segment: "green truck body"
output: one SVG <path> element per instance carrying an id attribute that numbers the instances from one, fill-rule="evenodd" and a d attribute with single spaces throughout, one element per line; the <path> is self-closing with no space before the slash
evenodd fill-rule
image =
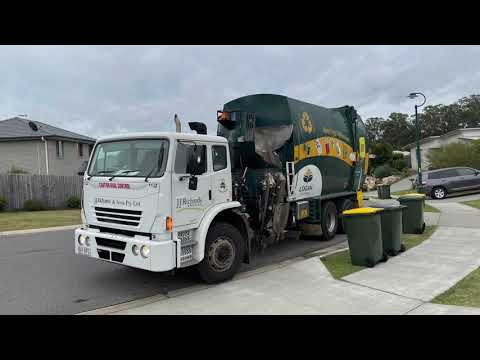
<path id="1" fill-rule="evenodd" d="M 297 211 L 296 203 L 308 201 L 308 217 L 303 217 L 297 214 L 296 220 L 313 223 L 320 223 L 323 215 L 322 203 L 331 198 L 339 211 L 346 206 L 351 207 L 364 180 L 368 164 L 368 156 L 365 152 L 365 125 L 352 105 L 335 108 L 327 108 L 289 98 L 281 95 L 259 94 L 241 97 L 226 103 L 220 113 L 229 116 L 219 115 L 217 135 L 224 136 L 229 140 L 230 152 L 234 182 L 243 183 L 242 198 L 250 212 L 261 211 L 262 204 L 258 202 L 265 190 L 265 185 L 258 186 L 262 179 L 269 173 L 283 174 L 287 180 L 278 187 L 286 187 L 285 202 L 291 203 L 290 213 Z M 277 199 L 277 205 L 283 203 Z M 283 193 L 276 196 L 283 197 Z"/>

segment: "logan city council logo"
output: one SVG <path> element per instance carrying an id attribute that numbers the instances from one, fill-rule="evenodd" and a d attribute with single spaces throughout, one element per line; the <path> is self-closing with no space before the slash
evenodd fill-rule
<path id="1" fill-rule="evenodd" d="M 304 131 L 304 132 L 309 134 L 313 132 L 313 124 L 309 114 L 307 112 L 303 112 L 301 116 L 300 121 L 302 127 Z"/>
<path id="2" fill-rule="evenodd" d="M 304 182 L 308 182 L 312 181 L 313 177 L 313 174 L 311 170 L 309 169 L 307 169 L 304 174 L 303 178 Z"/>

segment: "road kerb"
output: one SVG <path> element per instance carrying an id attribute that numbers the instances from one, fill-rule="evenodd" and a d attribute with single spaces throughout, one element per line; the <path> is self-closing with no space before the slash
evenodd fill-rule
<path id="1" fill-rule="evenodd" d="M 38 233 L 55 231 L 68 230 L 72 230 L 77 228 L 81 226 L 81 224 L 77 224 L 75 225 L 71 225 L 54 227 L 42 228 L 33 229 L 17 230 L 13 230 L 0 232 L 0 236 L 18 235 L 27 234 L 31 234 Z"/>

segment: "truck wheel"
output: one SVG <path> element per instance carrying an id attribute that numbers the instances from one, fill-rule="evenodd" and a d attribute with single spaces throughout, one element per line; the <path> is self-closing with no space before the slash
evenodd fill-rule
<path id="1" fill-rule="evenodd" d="M 351 209 L 352 209 L 355 207 L 355 203 L 351 200 L 349 199 L 345 199 L 340 207 L 339 216 L 339 221 L 337 233 L 344 233 L 346 232 L 344 224 L 343 217 L 340 216 L 343 212 L 344 211 Z"/>
<path id="2" fill-rule="evenodd" d="M 244 241 L 243 237 L 237 228 L 227 223 L 219 222 L 214 224 L 209 230 L 206 238 L 204 259 L 198 265 L 198 269 L 201 279 L 208 283 L 218 283 L 232 278 L 238 270 L 241 264 L 244 254 Z"/>
<path id="3" fill-rule="evenodd" d="M 321 222 L 321 226 L 324 240 L 329 240 L 333 238 L 336 234 L 338 226 L 338 216 L 337 209 L 334 203 L 329 201 L 323 205 Z"/>

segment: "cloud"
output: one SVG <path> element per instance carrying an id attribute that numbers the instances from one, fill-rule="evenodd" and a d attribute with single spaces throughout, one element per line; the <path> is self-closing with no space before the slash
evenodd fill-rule
<path id="1" fill-rule="evenodd" d="M 386 117 L 392 112 L 413 112 L 413 102 L 405 97 L 410 91 L 422 91 L 427 96 L 428 104 L 450 103 L 461 97 L 477 93 L 480 76 L 480 47 L 476 46 L 3 46 L 0 55 L 0 117 L 4 118 L 26 113 L 31 118 L 94 137 L 127 131 L 174 131 L 173 115 L 177 112 L 186 126 L 187 121 L 206 121 L 210 133 L 216 133 L 216 110 L 229 100 L 252 93 L 276 93 L 328 107 L 335 107 L 348 104 L 356 107 L 363 119 L 374 116 Z"/>

